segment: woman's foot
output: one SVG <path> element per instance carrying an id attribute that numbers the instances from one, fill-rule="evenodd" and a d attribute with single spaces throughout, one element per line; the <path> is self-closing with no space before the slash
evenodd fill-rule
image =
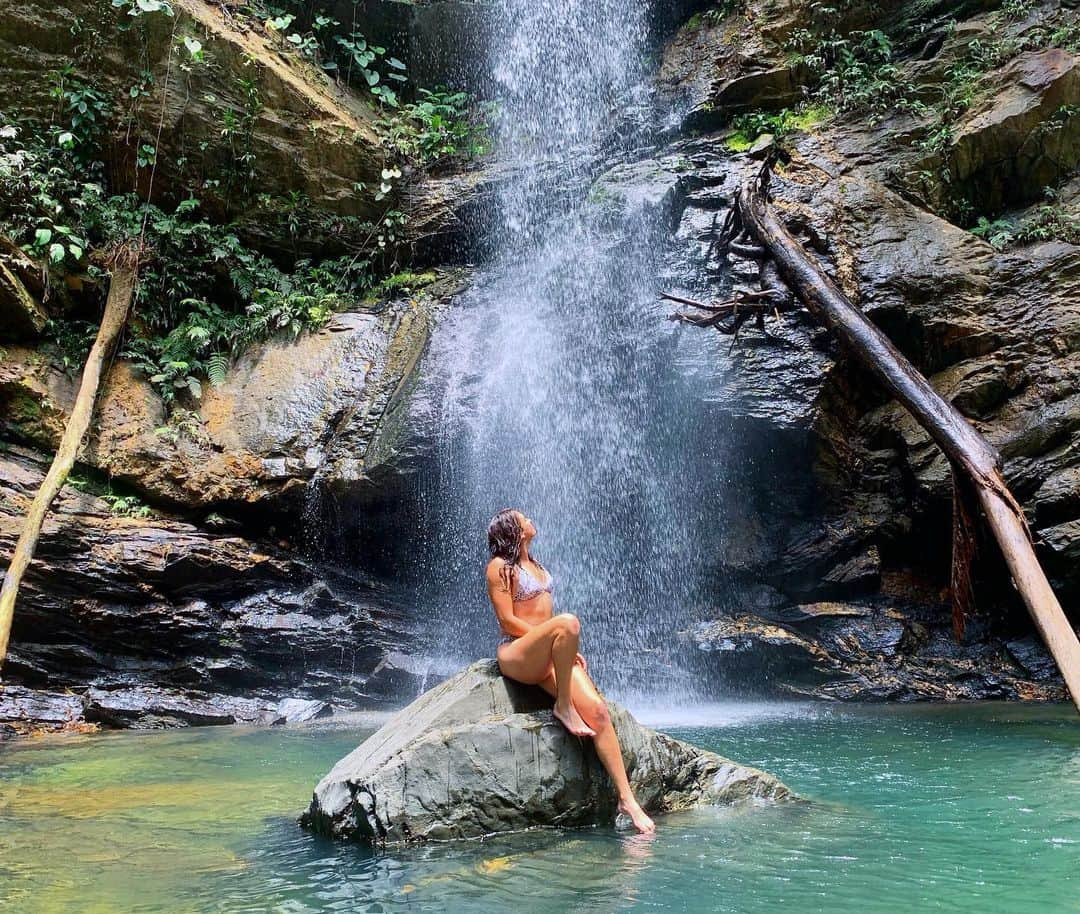
<path id="1" fill-rule="evenodd" d="M 590 736 L 595 736 L 595 731 L 586 724 L 572 705 L 566 710 L 561 709 L 556 703 L 552 713 L 567 729 L 571 734 L 579 737 Z"/>
<path id="2" fill-rule="evenodd" d="M 618 807 L 618 812 L 629 817 L 638 831 L 644 834 L 652 834 L 655 830 L 655 823 L 642 809 L 634 797 L 619 800 Z"/>

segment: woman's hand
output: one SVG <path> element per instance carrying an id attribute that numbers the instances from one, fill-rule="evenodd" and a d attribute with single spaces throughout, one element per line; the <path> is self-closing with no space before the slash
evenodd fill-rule
<path id="1" fill-rule="evenodd" d="M 577 653 L 574 661 L 574 665 L 579 666 L 583 669 L 583 671 L 587 672 L 587 664 L 583 654 Z"/>

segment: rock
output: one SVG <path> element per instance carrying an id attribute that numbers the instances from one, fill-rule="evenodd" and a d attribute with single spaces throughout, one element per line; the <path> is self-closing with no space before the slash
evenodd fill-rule
<path id="1" fill-rule="evenodd" d="M 333 709 L 327 702 L 315 700 L 309 700 L 294 698 L 280 700 L 276 707 L 276 711 L 285 721 L 290 723 L 305 722 L 329 716 L 333 714 Z"/>
<path id="2" fill-rule="evenodd" d="M 1010 655 L 1031 678 L 1037 681 L 1048 681 L 1052 682 L 1060 679 L 1060 674 L 1057 669 L 1055 662 L 1041 642 L 1035 636 L 1029 636 L 1024 638 L 1007 641 L 1006 646 Z"/>
<path id="3" fill-rule="evenodd" d="M 767 133 L 763 133 L 755 139 L 747 151 L 747 155 L 756 159 L 764 159 L 775 147 L 775 137 L 771 134 Z"/>
<path id="4" fill-rule="evenodd" d="M 974 108 L 955 130 L 948 154 L 950 171 L 980 213 L 996 212 L 1006 205 L 1030 202 L 1041 197 L 1044 187 L 1054 186 L 1080 162 L 1080 118 L 1061 114 L 1080 103 L 1080 56 L 1058 48 L 1024 52 L 999 73 L 997 90 L 982 107 Z"/>
<path id="5" fill-rule="evenodd" d="M 79 695 L 41 690 L 33 690 L 5 683 L 0 689 L 0 722 L 9 722 L 43 724 L 61 724 L 83 720 L 83 703 Z"/>
<path id="6" fill-rule="evenodd" d="M 745 26 L 747 21 L 774 19 L 774 11 L 783 17 L 785 13 L 753 0 L 754 12 L 731 14 L 722 20 L 690 21 L 665 45 L 658 81 L 660 92 L 671 100 L 676 110 L 683 114 L 682 130 L 713 128 L 737 113 L 755 109 L 775 110 L 796 104 L 803 96 L 802 87 L 807 75 L 804 66 L 789 64 L 778 50 L 779 46 L 758 28 Z"/>
<path id="7" fill-rule="evenodd" d="M 503 679 L 493 660 L 481 660 L 421 696 L 340 762 L 320 781 L 301 824 L 319 834 L 383 843 L 470 838 L 540 826 L 611 825 L 615 819 L 615 794 L 588 741 L 572 738 L 550 715 L 551 698 L 537 687 L 526 687 Z M 651 814 L 690 807 L 792 799 L 790 792 L 772 777 L 640 726 L 627 711 L 609 703 L 632 784 L 643 807 Z"/>
<path id="8" fill-rule="evenodd" d="M 832 585 L 840 592 L 855 592 L 875 589 L 880 580 L 881 560 L 877 546 L 871 545 L 867 550 L 835 566 L 823 576 L 823 584 Z"/>
<path id="9" fill-rule="evenodd" d="M 24 3 L 0 22 L 5 78 L 0 89 L 0 105 L 9 117 L 44 117 L 53 111 L 51 71 L 68 64 L 76 69 L 75 75 L 110 97 L 117 116 L 132 87 L 145 84 L 145 71 L 153 75 L 145 110 L 153 112 L 154 133 L 133 132 L 131 148 L 124 147 L 125 130 L 118 131 L 110 160 L 129 163 L 137 142 L 153 142 L 158 150 L 154 192 L 159 195 L 183 185 L 184 175 L 221 175 L 236 167 L 229 143 L 242 142 L 249 157 L 242 167 L 254 171 L 250 183 L 258 192 L 280 198 L 299 193 L 323 210 L 370 219 L 382 212 L 372 193 L 356 193 L 358 182 L 377 187 L 385 156 L 374 124 L 380 115 L 359 96 L 341 91 L 329 77 L 260 25 L 226 13 L 222 7 L 202 0 L 172 0 L 175 17 L 161 12 L 143 14 L 124 40 L 95 42 L 90 54 L 87 35 L 113 34 L 127 18 L 125 10 L 103 7 L 95 0 L 66 0 L 62 3 Z M 178 76 L 173 41 L 186 37 L 200 41 L 205 63 L 186 61 Z M 205 183 L 198 195 L 204 200 L 233 205 L 229 180 Z M 225 109 L 252 120 L 239 141 L 221 128 Z M 174 78 L 164 78 L 171 59 Z M 71 22 L 85 23 L 87 28 L 71 29 Z M 161 87 L 168 87 L 162 107 Z"/>
<path id="10" fill-rule="evenodd" d="M 716 676 L 737 694 L 763 696 L 801 696 L 832 700 L 885 701 L 1001 699 L 1057 701 L 1065 697 L 1064 684 L 1042 646 L 1031 638 L 1005 642 L 991 633 L 980 633 L 979 619 L 969 620 L 969 642 L 960 645 L 953 640 L 947 613 L 939 607 L 920 606 L 909 600 L 896 610 L 876 597 L 874 603 L 858 604 L 829 603 L 809 604 L 771 611 L 768 619 L 748 614 L 721 617 L 698 625 L 685 635 L 699 649 L 705 675 Z"/>
<path id="11" fill-rule="evenodd" d="M 608 209 L 613 209 L 624 219 L 639 220 L 641 225 L 661 226 L 670 231 L 678 224 L 681 213 L 684 191 L 679 171 L 687 166 L 678 156 L 658 160 L 647 159 L 618 165 L 600 176 L 589 193 L 589 201 Z"/>
<path id="12" fill-rule="evenodd" d="M 155 504 L 199 512 L 260 508 L 271 513 L 299 515 L 314 475 L 343 495 L 359 489 L 366 494 L 371 475 L 393 475 L 409 457 L 400 416 L 410 382 L 448 282 L 454 288 L 458 281 L 452 276 L 407 299 L 384 304 L 378 311 L 337 313 L 325 327 L 294 340 L 272 339 L 255 345 L 242 356 L 220 386 L 206 385 L 201 400 L 168 419 L 155 390 L 131 365 L 118 360 L 109 371 L 99 399 L 93 431 L 80 457 L 83 461 L 135 489 Z M 11 346 L 0 364 L 0 433 L 50 449 L 59 441 L 78 383 L 32 349 Z"/>
<path id="13" fill-rule="evenodd" d="M 381 584 L 307 562 L 269 543 L 215 533 L 155 512 L 141 518 L 113 514 L 101 497 L 64 487 L 46 521 L 37 553 L 25 579 L 14 620 L 10 652 L 4 668 L 5 683 L 40 689 L 95 690 L 89 717 L 110 726 L 183 725 L 241 720 L 268 723 L 280 717 L 277 707 L 282 698 L 350 708 L 379 706 L 398 698 L 399 679 L 385 673 L 391 657 L 400 665 L 412 638 L 403 610 Z M 0 555 L 9 554 L 21 525 L 24 506 L 44 475 L 43 461 L 9 451 L 0 452 Z"/>
<path id="14" fill-rule="evenodd" d="M 274 708 L 261 701 L 236 697 L 193 692 L 181 694 L 167 689 L 151 688 L 139 688 L 107 690 L 91 688 L 85 694 L 85 713 L 88 720 L 115 726 L 124 726 L 141 729 L 196 725 L 247 724 L 270 724 L 279 716 Z"/>
<path id="15" fill-rule="evenodd" d="M 0 338 L 11 339 L 26 339 L 39 335 L 47 323 L 48 315 L 35 298 L 27 289 L 16 273 L 0 257 Z"/>

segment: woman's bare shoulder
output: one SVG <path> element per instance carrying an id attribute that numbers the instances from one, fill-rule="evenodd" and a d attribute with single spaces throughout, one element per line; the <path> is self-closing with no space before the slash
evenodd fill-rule
<path id="1" fill-rule="evenodd" d="M 496 576 L 500 573 L 501 569 L 509 564 L 506 560 L 500 557 L 495 557 L 490 559 L 486 567 L 486 573 L 488 577 Z"/>

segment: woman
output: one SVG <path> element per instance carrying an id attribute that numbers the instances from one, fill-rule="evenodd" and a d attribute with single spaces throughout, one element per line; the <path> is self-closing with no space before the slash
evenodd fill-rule
<path id="1" fill-rule="evenodd" d="M 552 576 L 529 554 L 529 545 L 536 533 L 535 525 L 519 511 L 505 508 L 493 517 L 488 528 L 489 550 L 492 557 L 485 570 L 489 594 L 504 637 L 497 649 L 498 664 L 503 676 L 527 684 L 537 684 L 556 698 L 553 713 L 572 735 L 593 737 L 597 754 L 619 792 L 618 811 L 630 817 L 639 832 L 654 832 L 655 824 L 639 805 L 628 782 L 620 748 L 605 701 L 588 675 L 586 661 L 578 651 L 580 625 L 574 614 L 553 615 Z"/>

